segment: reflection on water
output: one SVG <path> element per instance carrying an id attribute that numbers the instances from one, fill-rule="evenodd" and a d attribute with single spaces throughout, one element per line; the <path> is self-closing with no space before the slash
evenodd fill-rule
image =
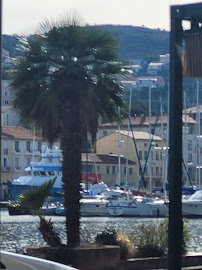
<path id="1" fill-rule="evenodd" d="M 8 211 L 3 209 L 0 213 L 1 224 L 0 243 L 0 248 L 7 251 L 19 252 L 20 253 L 24 251 L 27 246 L 38 245 L 44 245 L 45 243 L 42 238 L 41 234 L 37 231 L 38 223 L 38 217 L 29 215 L 13 216 L 9 216 Z M 81 217 L 81 241 L 93 241 L 95 236 L 99 233 L 106 228 L 110 228 L 118 230 L 127 233 L 134 232 L 140 224 L 145 223 L 143 224 L 152 223 L 150 222 L 156 223 L 160 222 L 161 218 L 141 218 L 133 217 L 129 218 L 121 217 Z M 202 236 L 200 235 L 202 224 L 202 219 L 190 219 L 190 231 L 192 235 L 192 240 L 189 247 L 189 251 L 194 252 L 202 252 Z M 55 229 L 63 240 L 64 244 L 66 242 L 65 225 L 65 217 L 59 216 L 46 217 L 52 219 Z"/>

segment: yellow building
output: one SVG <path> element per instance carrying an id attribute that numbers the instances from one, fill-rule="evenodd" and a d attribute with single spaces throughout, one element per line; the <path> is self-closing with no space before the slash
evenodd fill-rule
<path id="1" fill-rule="evenodd" d="M 24 169 L 29 166 L 31 161 L 38 161 L 40 160 L 42 141 L 42 137 L 37 135 L 34 138 L 33 132 L 30 130 L 22 127 L 6 126 L 2 128 L 1 141 L 1 192 L 0 197 L 5 199 L 9 196 L 7 188 L 6 182 L 15 179 L 24 174 Z"/>
<path id="2" fill-rule="evenodd" d="M 163 150 L 162 151 L 163 144 L 162 139 L 158 136 L 153 135 L 152 146 L 148 157 L 148 151 L 150 147 L 150 134 L 146 132 L 136 132 L 120 131 L 120 133 L 116 131 L 98 140 L 96 144 L 96 150 L 97 154 L 116 155 L 120 154 L 122 156 L 126 159 L 133 161 L 135 163 L 135 167 L 133 171 L 133 177 L 127 182 L 136 186 L 134 187 L 139 187 L 139 184 L 142 177 L 142 173 L 139 164 L 141 164 L 142 170 L 143 172 L 145 163 L 147 159 L 147 164 L 145 168 L 144 178 L 144 182 L 147 188 L 158 189 L 163 189 L 163 167 L 164 169 Z M 135 151 L 137 147 L 137 152 Z"/>
<path id="3" fill-rule="evenodd" d="M 104 154 L 91 154 L 87 153 L 89 154 L 82 154 L 82 167 L 83 177 L 85 178 L 86 174 L 90 175 L 91 176 L 87 178 L 89 179 L 92 175 L 94 181 L 92 182 L 97 183 L 100 181 L 104 182 L 107 186 L 112 187 L 116 187 L 114 186 L 119 185 L 126 182 L 126 164 L 127 160 L 121 156 L 120 161 L 120 182 L 118 177 L 119 175 L 118 164 L 119 162 L 118 155 Z M 135 162 L 130 160 L 128 160 L 128 171 L 127 176 L 128 182 L 132 184 L 134 181 L 133 177 L 134 179 Z M 85 183 L 84 178 L 83 181 Z"/>

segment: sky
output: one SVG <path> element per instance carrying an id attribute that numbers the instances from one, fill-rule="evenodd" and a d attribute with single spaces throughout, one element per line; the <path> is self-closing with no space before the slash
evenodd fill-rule
<path id="1" fill-rule="evenodd" d="M 46 20 L 56 20 L 60 17 L 75 13 L 82 18 L 84 23 L 92 25 L 109 24 L 120 25 L 143 26 L 156 29 L 157 28 L 164 29 L 168 31 L 170 30 L 170 6 L 175 5 L 179 5 L 196 3 L 200 2 L 189 0 L 2 0 L 3 6 L 2 29 L 3 34 L 10 34 L 8 35 L 17 34 L 19 35 L 24 34 L 31 34 L 35 32 L 39 26 L 40 23 Z"/>

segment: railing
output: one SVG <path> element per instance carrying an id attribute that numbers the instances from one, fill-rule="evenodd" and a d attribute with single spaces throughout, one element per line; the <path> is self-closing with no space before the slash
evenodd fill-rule
<path id="1" fill-rule="evenodd" d="M 8 154 L 8 149 L 3 149 L 3 153 L 6 154 Z"/>
<path id="2" fill-rule="evenodd" d="M 3 166 L 2 165 L 1 170 L 5 172 L 6 171 L 10 171 L 10 166 Z"/>

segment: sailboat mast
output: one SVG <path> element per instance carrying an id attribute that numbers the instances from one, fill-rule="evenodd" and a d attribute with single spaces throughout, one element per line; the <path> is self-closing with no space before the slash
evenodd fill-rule
<path id="1" fill-rule="evenodd" d="M 120 124 L 118 124 L 118 168 L 117 183 L 115 183 L 119 186 L 120 186 L 120 182 L 121 170 L 121 165 L 120 167 L 121 163 L 120 150 L 121 146 L 120 133 Z M 120 113 L 120 106 L 118 109 L 119 115 Z"/>
<path id="2" fill-rule="evenodd" d="M 149 135 L 150 145 L 151 143 L 151 87 L 149 84 Z M 152 192 L 152 181 L 151 166 L 151 155 L 149 152 L 149 188 L 151 194 Z"/>
<path id="3" fill-rule="evenodd" d="M 131 106 L 132 100 L 132 89 L 131 87 L 130 92 L 129 104 L 129 108 L 128 123 L 128 134 L 127 139 L 126 152 L 126 156 L 125 154 L 126 158 L 126 179 L 125 183 L 127 187 L 128 181 L 128 161 L 129 145 L 129 137 L 130 121 Z"/>
<path id="4" fill-rule="evenodd" d="M 198 186 L 200 190 L 201 186 L 200 171 L 200 114 L 199 97 L 199 82 L 197 79 L 197 103 L 196 116 L 197 124 L 196 122 L 197 128 L 197 132 L 196 130 L 197 136 L 197 158 L 196 162 L 197 166 L 198 169 L 196 170 Z"/>

